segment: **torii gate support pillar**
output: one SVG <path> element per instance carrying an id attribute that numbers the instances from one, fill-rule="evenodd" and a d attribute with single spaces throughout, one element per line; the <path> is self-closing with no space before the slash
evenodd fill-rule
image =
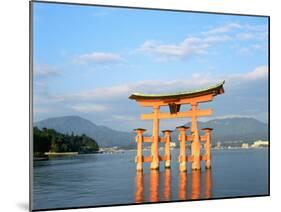
<path id="1" fill-rule="evenodd" d="M 197 124 L 197 114 L 196 114 L 198 103 L 194 103 L 196 104 L 191 104 L 191 110 L 193 114 L 192 115 L 191 129 L 192 139 L 193 137 L 191 144 L 191 149 L 192 165 L 192 169 L 195 170 L 199 170 L 201 169 L 200 164 L 200 139 Z"/>
<path id="2" fill-rule="evenodd" d="M 184 172 L 186 171 L 186 140 L 187 142 L 186 130 L 190 127 L 180 126 L 176 128 L 179 130 L 179 139 L 178 137 L 180 144 L 180 148 L 179 163 L 180 163 L 179 167 L 179 171 Z"/>
<path id="3" fill-rule="evenodd" d="M 205 151 L 205 155 L 206 159 L 205 166 L 206 169 L 210 169 L 211 167 L 211 134 L 212 128 L 205 128 L 201 129 L 205 132 L 206 140 L 206 141 L 204 145 Z"/>
<path id="4" fill-rule="evenodd" d="M 138 171 L 142 171 L 143 156 L 142 153 L 142 144 L 144 139 L 143 136 L 144 131 L 145 131 L 147 130 L 140 128 L 136 128 L 138 129 L 133 130 L 137 132 L 137 134 L 135 138 L 135 139 L 137 143 L 137 153 L 135 161 L 136 161 L 136 170 Z"/>
<path id="5" fill-rule="evenodd" d="M 151 153 L 151 157 L 152 159 L 150 169 L 154 170 L 155 169 L 159 169 L 159 152 L 158 148 L 159 138 L 159 117 L 160 107 L 158 106 L 153 106 L 153 127 L 152 138 Z"/>
<path id="6" fill-rule="evenodd" d="M 165 144 L 165 168 L 170 168 L 171 166 L 171 157 L 170 148 L 171 136 L 171 132 L 173 131 L 169 130 L 165 130 L 161 132 L 165 133 L 164 134 Z"/>

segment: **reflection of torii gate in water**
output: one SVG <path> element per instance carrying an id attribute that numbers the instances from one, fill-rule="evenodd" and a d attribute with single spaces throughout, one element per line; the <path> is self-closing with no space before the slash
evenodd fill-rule
<path id="1" fill-rule="evenodd" d="M 172 189 L 171 186 L 171 169 L 165 169 L 165 172 L 159 172 L 159 170 L 152 170 L 149 174 L 147 173 L 143 174 L 143 172 L 136 172 L 135 185 L 135 203 L 141 203 L 148 199 L 150 202 L 169 201 L 171 200 Z M 202 198 L 209 199 L 212 197 L 212 176 L 211 169 L 206 169 L 204 173 L 199 170 L 194 170 L 188 175 L 184 172 L 179 172 L 178 181 L 178 200 L 195 199 L 193 200 Z M 173 187 L 173 193 L 177 190 Z M 144 190 L 150 191 L 145 193 Z"/>
<path id="2" fill-rule="evenodd" d="M 159 119 L 166 119 L 182 118 L 191 117 L 191 135 L 186 135 L 186 130 L 190 128 L 183 126 L 177 127 L 179 131 L 180 153 L 179 159 L 180 165 L 179 167 L 180 171 L 186 171 L 186 162 L 192 162 L 192 169 L 200 169 L 200 160 L 206 160 L 206 168 L 211 168 L 211 140 L 210 136 L 211 128 L 204 128 L 205 135 L 200 137 L 197 125 L 197 121 L 198 117 L 212 115 L 212 109 L 198 109 L 198 104 L 201 103 L 213 101 L 214 96 L 224 93 L 224 81 L 216 85 L 203 89 L 192 91 L 167 94 L 149 94 L 133 93 L 129 98 L 137 101 L 140 106 L 148 107 L 152 107 L 153 111 L 151 114 L 141 114 L 141 120 L 153 120 L 153 124 L 152 137 L 144 137 L 143 135 L 144 129 L 139 128 L 134 130 L 137 132 L 136 140 L 137 144 L 137 157 L 136 155 L 137 171 L 142 171 L 142 162 L 151 162 L 151 169 L 159 169 L 159 161 L 165 161 L 165 167 L 170 169 L 170 163 L 171 159 L 170 152 L 171 131 L 167 130 L 163 131 L 165 137 L 161 138 L 159 136 Z M 144 157 L 142 154 L 142 142 L 151 142 L 151 156 Z M 160 156 L 158 149 L 158 142 L 165 142 L 165 156 Z M 205 156 L 200 155 L 200 140 L 205 141 Z M 186 141 L 191 141 L 191 156 L 186 156 Z M 191 105 L 191 110 L 180 112 L 180 107 L 185 104 Z M 160 106 L 168 106 L 170 110 L 168 113 L 160 112 Z"/>

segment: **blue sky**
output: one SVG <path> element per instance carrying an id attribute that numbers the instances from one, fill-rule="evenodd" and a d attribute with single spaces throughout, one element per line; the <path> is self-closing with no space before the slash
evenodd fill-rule
<path id="1" fill-rule="evenodd" d="M 136 127 L 143 127 L 150 128 L 151 122 L 139 121 L 139 114 L 151 111 L 146 108 L 140 108 L 135 102 L 127 99 L 131 92 L 159 93 L 193 89 L 215 84 L 222 80 L 226 80 L 224 95 L 217 96 L 214 101 L 202 106 L 214 108 L 214 116 L 202 118 L 203 121 L 214 118 L 235 117 L 246 116 L 255 118 L 267 123 L 268 111 L 268 20 L 264 17 L 259 17 L 224 15 L 183 12 L 172 12 L 152 10 L 143 10 L 56 4 L 34 3 L 34 120 L 36 121 L 51 117 L 70 115 L 78 115 L 88 119 L 99 125 L 105 125 L 118 130 L 129 131 Z M 172 128 L 189 120 L 179 119 L 171 121 L 162 121 L 160 128 Z"/>

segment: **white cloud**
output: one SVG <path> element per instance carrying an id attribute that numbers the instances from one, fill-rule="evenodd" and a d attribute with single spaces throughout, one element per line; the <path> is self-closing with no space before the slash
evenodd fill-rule
<path id="1" fill-rule="evenodd" d="M 206 32 L 203 32 L 203 34 L 211 35 L 218 34 L 227 33 L 232 32 L 236 30 L 240 30 L 240 32 L 251 34 L 249 33 L 262 33 L 267 32 L 268 25 L 252 25 L 248 24 L 230 23 L 226 23 L 226 24 L 219 26 L 214 27 Z"/>
<path id="2" fill-rule="evenodd" d="M 50 108 L 44 108 L 39 106 L 35 106 L 33 110 L 33 111 L 35 114 L 48 113 L 52 112 L 54 111 Z"/>
<path id="3" fill-rule="evenodd" d="M 113 98 L 121 95 L 128 92 L 130 89 L 129 85 L 125 85 L 119 85 L 110 87 L 98 88 L 92 91 L 88 91 L 82 92 L 78 94 L 74 94 L 75 99 L 76 97 L 81 98 L 85 100 L 90 99 L 97 100 L 95 99 Z"/>
<path id="4" fill-rule="evenodd" d="M 216 34 L 225 33 L 231 31 L 235 29 L 238 29 L 242 27 L 240 24 L 236 23 L 229 23 L 222 26 L 216 27 L 215 27 L 206 32 L 203 33 L 206 34 Z"/>
<path id="5" fill-rule="evenodd" d="M 253 34 L 249 33 L 237 33 L 236 36 L 237 39 L 242 40 L 248 40 L 253 38 L 254 37 Z"/>
<path id="6" fill-rule="evenodd" d="M 138 117 L 131 116 L 127 115 L 112 115 L 112 118 L 116 120 L 125 121 L 134 121 L 139 120 Z"/>
<path id="7" fill-rule="evenodd" d="M 242 25 L 238 23 L 229 23 L 218 27 L 214 27 L 206 32 L 202 32 L 200 36 L 188 37 L 181 42 L 177 43 L 173 43 L 167 44 L 157 41 L 150 40 L 146 40 L 137 50 L 138 52 L 142 52 L 150 54 L 155 55 L 158 61 L 164 61 L 168 59 L 183 59 L 191 55 L 202 54 L 207 53 L 210 47 L 216 44 L 236 39 L 241 41 L 246 40 L 254 39 L 259 40 L 262 36 L 264 39 L 266 32 L 267 28 L 263 25 Z M 236 32 L 236 34 L 231 34 L 231 32 Z"/>
<path id="8" fill-rule="evenodd" d="M 240 76 L 246 80 L 256 80 L 263 79 L 267 78 L 269 73 L 268 72 L 268 67 L 264 66 L 259 66 L 261 67 L 257 67 L 254 71 L 249 72 L 244 75 Z"/>
<path id="9" fill-rule="evenodd" d="M 225 35 L 217 35 L 215 36 L 208 36 L 203 39 L 203 41 L 211 44 L 220 42 L 224 42 L 232 39 L 230 38 L 232 37 Z"/>
<path id="10" fill-rule="evenodd" d="M 95 63 L 96 64 L 102 64 L 117 63 L 121 61 L 122 59 L 120 55 L 112 53 L 104 52 L 91 52 L 93 53 L 83 54 L 78 56 L 75 60 L 77 62 L 83 64 Z"/>
<path id="11" fill-rule="evenodd" d="M 206 121 L 212 120 L 215 119 L 219 119 L 234 118 L 254 118 L 254 116 L 243 115 L 239 114 L 231 114 L 227 115 L 219 116 L 210 117 L 206 118 L 205 122 Z"/>
<path id="12" fill-rule="evenodd" d="M 102 112 L 108 109 L 107 108 L 107 107 L 103 105 L 97 104 L 85 104 L 83 105 L 74 105 L 70 107 L 70 108 L 76 112 L 88 113 L 89 112 Z"/>
<path id="13" fill-rule="evenodd" d="M 258 51 L 256 50 L 261 51 L 265 51 L 267 50 L 266 45 L 267 47 L 266 43 L 265 45 L 257 43 L 246 47 L 239 47 L 237 51 L 238 51 L 239 54 L 244 55 L 249 55 L 254 53 Z"/>
<path id="14" fill-rule="evenodd" d="M 56 67 L 48 65 L 35 65 L 34 67 L 33 74 L 34 72 L 34 77 L 41 78 L 41 79 L 44 78 L 54 77 L 59 75 L 58 69 Z"/>
<path id="15" fill-rule="evenodd" d="M 268 36 L 268 27 L 265 23 L 265 25 L 256 25 L 244 24 L 234 23 L 230 23 L 217 27 L 215 27 L 206 32 L 201 33 L 207 35 L 227 35 L 231 37 L 233 41 L 234 41 L 239 45 L 240 40 L 241 41 L 247 41 L 251 40 L 252 41 L 263 42 L 267 40 Z M 255 48 L 251 45 L 248 44 L 250 43 L 242 43 L 242 46 L 241 46 L 237 49 L 238 53 L 239 53 L 243 55 L 249 55 L 253 53 L 253 50 L 263 50 L 266 48 Z"/>
<path id="16" fill-rule="evenodd" d="M 247 30 L 255 32 L 264 32 L 268 30 L 268 26 L 267 24 L 265 25 L 259 24 L 261 25 L 255 25 L 245 24 L 247 25 L 243 25 L 243 27 L 246 31 Z"/>
<path id="17" fill-rule="evenodd" d="M 173 58 L 182 59 L 192 54 L 205 54 L 210 46 L 216 43 L 223 42 L 228 40 L 231 38 L 228 36 L 224 35 L 222 36 L 208 36 L 203 38 L 197 37 L 189 37 L 184 40 L 180 43 L 176 44 L 162 44 L 156 41 L 145 41 L 138 50 L 138 51 L 147 53 L 155 55 L 159 58 L 163 60 L 164 59 L 169 59 Z"/>
<path id="18" fill-rule="evenodd" d="M 258 50 L 265 49 L 265 46 L 264 46 L 260 44 L 253 44 L 251 47 L 254 49 Z"/>

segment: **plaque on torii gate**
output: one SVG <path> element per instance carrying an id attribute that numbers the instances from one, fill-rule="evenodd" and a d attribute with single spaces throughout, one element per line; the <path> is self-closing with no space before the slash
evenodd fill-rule
<path id="1" fill-rule="evenodd" d="M 135 141 L 139 142 L 138 144 L 138 154 L 140 154 L 141 143 L 146 141 L 151 142 L 151 156 L 143 160 L 142 155 L 137 155 L 136 161 L 137 163 L 137 170 L 142 170 L 141 166 L 142 162 L 151 162 L 150 169 L 159 169 L 159 160 L 166 160 L 165 156 L 163 157 L 159 156 L 158 147 L 158 143 L 164 139 L 159 137 L 159 120 L 162 119 L 187 118 L 191 118 L 191 138 L 188 140 L 191 140 L 191 155 L 190 159 L 192 163 L 192 169 L 200 169 L 200 137 L 197 122 L 198 117 L 209 116 L 213 113 L 212 109 L 198 109 L 198 105 L 201 103 L 208 102 L 212 101 L 215 96 L 224 93 L 224 89 L 223 87 L 225 80 L 215 85 L 205 88 L 192 91 L 171 93 L 167 94 L 152 94 L 132 93 L 129 99 L 135 100 L 140 106 L 147 107 L 151 107 L 153 111 L 149 114 L 141 114 L 141 120 L 153 120 L 152 138 L 144 138 L 143 135 L 144 129 L 136 129 L 138 134 Z M 186 105 L 184 104 L 191 105 L 190 109 L 186 111 L 180 111 L 181 105 Z M 168 106 L 170 111 L 171 112 L 160 112 L 160 107 L 164 106 Z M 184 162 L 185 162 L 186 158 L 183 158 Z M 181 170 L 185 170 L 184 168 Z"/>

